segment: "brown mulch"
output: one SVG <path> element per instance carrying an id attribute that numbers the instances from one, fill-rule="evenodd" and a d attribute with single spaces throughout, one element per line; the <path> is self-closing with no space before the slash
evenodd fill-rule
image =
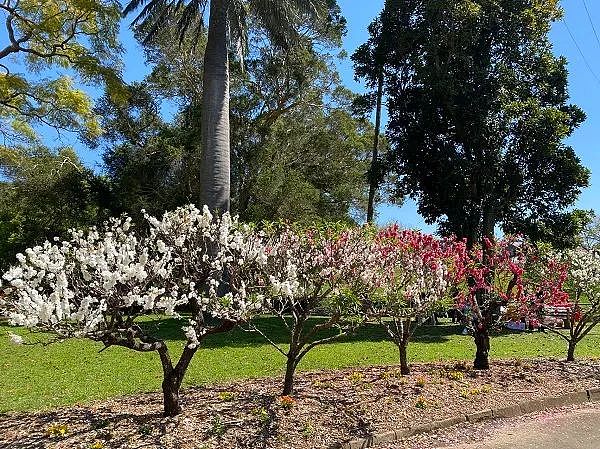
<path id="1" fill-rule="evenodd" d="M 407 377 L 400 376 L 397 367 L 376 367 L 336 371 L 326 371 L 298 374 L 293 406 L 285 407 L 279 395 L 281 379 L 273 378 L 249 380 L 218 386 L 186 389 L 182 394 L 183 413 L 174 419 L 161 417 L 162 397 L 157 393 L 124 397 L 46 412 L 0 415 L 0 448 L 70 448 L 121 449 L 146 448 L 150 449 L 275 448 L 327 448 L 335 443 L 367 436 L 371 433 L 414 426 L 460 414 L 506 405 L 543 396 L 555 395 L 600 386 L 600 361 L 585 361 L 570 363 L 554 360 L 531 360 L 527 361 L 495 361 L 488 372 L 474 372 L 463 363 L 413 365 L 413 373 Z M 64 436 L 47 434 L 53 423 L 55 431 L 63 425 Z"/>

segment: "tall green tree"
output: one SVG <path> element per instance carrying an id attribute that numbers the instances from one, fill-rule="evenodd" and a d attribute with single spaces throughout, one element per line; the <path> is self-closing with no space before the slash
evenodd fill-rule
<path id="1" fill-rule="evenodd" d="M 358 47 L 352 56 L 356 79 L 363 79 L 370 91 L 356 99 L 354 107 L 359 111 L 368 112 L 375 110 L 375 125 L 370 168 L 368 173 L 369 189 L 367 212 L 367 222 L 372 223 L 375 217 L 375 202 L 378 189 L 383 179 L 380 157 L 380 153 L 382 118 L 386 83 L 386 72 L 387 66 L 391 61 L 390 52 L 398 51 L 397 46 L 399 42 L 391 39 L 382 33 L 389 33 L 396 15 L 398 0 L 385 0 L 383 11 L 369 26 L 368 31 L 370 36 L 367 42 Z"/>
<path id="2" fill-rule="evenodd" d="M 563 15 L 557 0 L 490 1 L 486 0 L 403 0 L 395 3 L 395 18 L 388 29 L 381 33 L 384 39 L 399 43 L 389 57 L 388 85 L 390 118 L 388 134 L 392 147 L 389 157 L 389 168 L 398 176 L 397 195 L 409 194 L 418 201 L 420 213 L 431 223 L 438 223 L 442 232 L 467 238 L 471 246 L 485 237 L 493 238 L 496 225 L 511 233 L 523 232 L 540 237 L 557 238 L 559 244 L 568 243 L 569 238 L 561 229 L 577 230 L 572 224 L 574 217 L 568 210 L 588 182 L 589 172 L 581 164 L 573 149 L 564 142 L 586 118 L 581 108 L 569 103 L 566 60 L 554 55 L 548 35 L 552 23 Z"/>
<path id="3" fill-rule="evenodd" d="M 186 126 L 180 113 L 171 124 L 164 120 L 160 112 L 161 104 L 156 97 L 156 90 L 145 82 L 128 85 L 129 94 L 127 102 L 116 104 L 106 97 L 101 98 L 96 105 L 95 112 L 103 117 L 102 125 L 106 130 L 101 141 L 92 143 L 104 146 L 103 156 L 105 172 L 108 178 L 114 198 L 114 205 L 117 212 L 125 212 L 136 218 L 141 218 L 141 209 L 159 217 L 166 211 L 193 202 L 195 189 L 195 161 L 192 151 L 194 147 L 190 142 L 197 138 L 196 130 Z"/>
<path id="4" fill-rule="evenodd" d="M 442 233 L 466 238 L 470 247 L 480 243 L 487 249 L 486 239 L 493 240 L 496 227 L 508 233 L 521 233 L 562 246 L 573 243 L 578 227 L 578 214 L 568 211 L 588 182 L 589 175 L 572 148 L 563 143 L 585 119 L 584 111 L 569 102 L 566 59 L 554 55 L 548 36 L 552 23 L 562 17 L 558 0 L 492 1 L 488 0 L 403 0 L 395 3 L 394 19 L 380 34 L 384 39 L 399 43 L 388 55 L 387 85 L 389 114 L 388 136 L 392 144 L 387 167 L 397 176 L 396 191 L 398 196 L 409 195 L 417 200 L 420 212 L 429 223 L 438 223 Z M 502 299 L 480 290 L 477 296 L 473 326 L 477 351 L 475 369 L 488 368 L 489 334 L 495 314 L 503 306 Z"/>
<path id="5" fill-rule="evenodd" d="M 126 15 L 145 5 L 133 23 L 144 25 L 149 39 L 176 15 L 182 39 L 194 24 L 192 32 L 200 36 L 204 21 L 204 12 L 208 9 L 207 39 L 204 57 L 202 85 L 203 92 L 201 129 L 202 151 L 200 170 L 201 186 L 200 201 L 214 210 L 230 210 L 230 134 L 229 111 L 230 87 L 230 49 L 236 49 L 238 54 L 243 53 L 247 43 L 247 22 L 251 18 L 260 22 L 274 44 L 286 46 L 300 37 L 298 31 L 301 25 L 310 22 L 329 20 L 330 14 L 339 12 L 335 0 L 193 0 L 187 2 L 176 0 L 132 0 L 124 10 Z"/>
<path id="6" fill-rule="evenodd" d="M 0 16 L 4 25 L 5 46 L 0 49 L 0 130 L 8 144 L 26 140 L 36 140 L 36 126 L 49 126 L 61 131 L 75 131 L 94 136 L 101 132 L 96 116 L 92 113 L 92 103 L 86 93 L 76 86 L 76 81 L 69 74 L 68 69 L 79 77 L 78 81 L 100 83 L 116 98 L 122 95 L 118 70 L 120 50 L 118 35 L 120 12 L 119 2 L 114 0 L 2 0 L 0 4 Z"/>
<path id="7" fill-rule="evenodd" d="M 271 44 L 261 23 L 254 21 L 250 23 L 248 48 L 242 68 L 240 63 L 232 64 L 230 110 L 231 130 L 232 210 L 246 220 L 275 220 L 310 221 L 323 219 L 347 221 L 362 213 L 365 203 L 365 172 L 371 126 L 366 120 L 352 116 L 350 107 L 354 96 L 342 86 L 333 58 L 341 43 L 343 22 L 306 29 L 302 37 L 285 50 Z M 129 101 L 126 105 L 115 105 L 108 97 L 99 102 L 97 113 L 103 117 L 105 157 L 107 172 L 123 210 L 135 215 L 142 207 L 156 214 L 175 206 L 198 200 L 198 186 L 203 182 L 198 176 L 198 156 L 203 90 L 197 80 L 203 78 L 203 44 L 188 37 L 179 43 L 179 34 L 172 28 L 165 28 L 143 43 L 148 62 L 153 70 L 143 83 L 130 86 Z M 162 117 L 165 104 L 177 112 L 173 121 Z M 144 29 L 137 34 L 143 41 Z"/>

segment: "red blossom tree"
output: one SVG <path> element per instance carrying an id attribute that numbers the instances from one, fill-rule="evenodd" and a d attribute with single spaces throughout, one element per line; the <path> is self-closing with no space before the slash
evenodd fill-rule
<path id="1" fill-rule="evenodd" d="M 485 239 L 483 245 L 468 251 L 465 243 L 458 243 L 455 247 L 459 263 L 454 282 L 460 286 L 456 299 L 457 305 L 468 313 L 476 346 L 475 369 L 489 369 L 490 331 L 509 320 L 523 320 L 535 325 L 545 304 L 563 304 L 569 296 L 563 291 L 564 277 L 557 261 L 542 258 L 536 246 L 518 237 L 507 237 L 496 241 Z"/>

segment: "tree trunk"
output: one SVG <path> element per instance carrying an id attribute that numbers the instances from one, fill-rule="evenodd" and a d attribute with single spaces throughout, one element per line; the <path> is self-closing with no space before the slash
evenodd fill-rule
<path id="1" fill-rule="evenodd" d="M 408 363 L 407 354 L 407 350 L 408 342 L 401 342 L 398 347 L 399 347 L 400 362 L 401 370 L 401 375 L 409 375 L 410 373 L 410 368 Z"/>
<path id="2" fill-rule="evenodd" d="M 476 355 L 474 362 L 474 369 L 479 370 L 485 370 L 489 369 L 489 360 L 490 340 L 487 328 L 485 326 L 483 323 L 476 323 L 475 328 L 474 334 L 474 338 L 477 350 Z"/>
<path id="3" fill-rule="evenodd" d="M 193 348 L 186 346 L 183 351 L 177 365 L 173 367 L 167 347 L 163 344 L 158 350 L 161 360 L 163 372 L 163 380 L 162 384 L 164 408 L 163 413 L 165 417 L 172 417 L 178 415 L 182 410 L 179 401 L 179 394 L 182 382 L 193 357 L 197 350 L 197 346 Z"/>
<path id="4" fill-rule="evenodd" d="M 367 216 L 367 222 L 371 224 L 374 220 L 375 207 L 374 203 L 378 185 L 378 180 L 376 174 L 378 161 L 380 129 L 381 129 L 382 104 L 383 94 L 383 84 L 384 80 L 383 71 L 379 74 L 377 93 L 376 116 L 375 131 L 371 164 L 369 176 L 369 182 L 370 182 L 368 203 Z"/>
<path id="5" fill-rule="evenodd" d="M 165 417 L 172 417 L 178 415 L 182 410 L 179 401 L 179 393 L 181 382 L 173 372 L 171 375 L 165 377 L 162 384 L 164 408 L 163 412 Z"/>
<path id="6" fill-rule="evenodd" d="M 227 37 L 228 27 L 228 12 L 229 0 L 211 0 L 207 43 L 204 60 L 202 119 L 201 127 L 202 137 L 202 153 L 200 175 L 202 205 L 206 205 L 213 211 L 226 212 L 230 207 L 230 135 L 229 112 L 229 69 Z"/>
<path id="7" fill-rule="evenodd" d="M 287 358 L 285 377 L 284 382 L 283 395 L 292 395 L 293 391 L 294 375 L 297 364 L 295 355 L 288 355 L 288 360 Z"/>
<path id="8" fill-rule="evenodd" d="M 574 340 L 570 340 L 568 345 L 567 360 L 569 362 L 574 362 L 575 360 L 575 354 L 576 344 L 577 344 Z"/>

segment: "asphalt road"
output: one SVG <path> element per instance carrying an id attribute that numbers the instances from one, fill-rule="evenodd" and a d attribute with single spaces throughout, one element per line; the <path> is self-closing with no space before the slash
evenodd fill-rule
<path id="1" fill-rule="evenodd" d="M 557 413 L 550 415 L 537 417 L 518 423 L 511 423 L 499 427 L 490 435 L 480 442 L 450 446 L 444 446 L 445 449 L 600 449 L 600 409 L 592 407 Z"/>

